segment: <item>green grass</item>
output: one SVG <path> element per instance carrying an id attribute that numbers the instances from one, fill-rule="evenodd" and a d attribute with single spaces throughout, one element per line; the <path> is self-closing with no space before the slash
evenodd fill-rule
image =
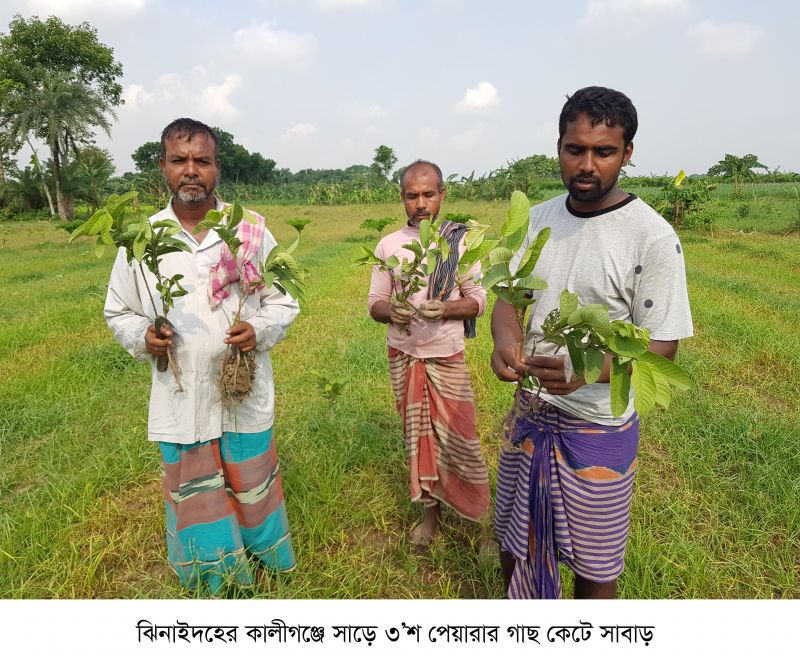
<path id="1" fill-rule="evenodd" d="M 157 447 L 145 439 L 149 372 L 115 344 L 102 319 L 102 305 L 112 257 L 96 260 L 89 241 L 67 246 L 66 234 L 45 221 L 6 223 L 0 254 L 0 532 L 0 597 L 188 597 L 167 566 Z M 711 598 L 800 597 L 800 449 L 800 381 L 800 236 L 727 231 L 715 216 L 715 232 L 683 231 L 696 337 L 682 344 L 678 360 L 694 377 L 694 388 L 676 399 L 670 411 L 651 414 L 643 424 L 630 542 L 619 594 L 628 598 L 697 597 Z M 314 222 L 304 230 L 300 256 L 309 269 L 308 306 L 273 353 L 277 387 L 276 433 L 291 528 L 299 562 L 296 573 L 272 578 L 268 592 L 230 587 L 230 597 L 343 598 L 502 597 L 499 566 L 477 555 L 481 527 L 448 515 L 441 535 L 427 554 L 411 549 L 405 536 L 422 511 L 410 503 L 400 423 L 393 406 L 386 362 L 385 329 L 366 316 L 369 270 L 349 268 L 363 242 L 374 246 L 378 237 L 358 227 L 367 217 L 400 216 L 399 204 L 333 207 L 259 206 L 280 240 L 294 233 L 282 221 L 305 216 Z M 511 404 L 511 386 L 497 382 L 487 366 L 491 343 L 486 315 L 466 351 L 476 393 L 479 433 L 494 482 L 502 417 Z M 350 381 L 331 409 L 317 392 L 310 370 Z M 486 221 L 503 219 L 504 203 L 456 202 L 451 207 Z M 791 203 L 790 198 L 771 201 L 775 210 Z M 738 200 L 721 198 L 719 205 L 736 206 Z"/>

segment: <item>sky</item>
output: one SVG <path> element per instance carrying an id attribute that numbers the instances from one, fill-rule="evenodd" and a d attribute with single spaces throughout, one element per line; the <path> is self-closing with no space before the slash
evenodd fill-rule
<path id="1" fill-rule="evenodd" d="M 169 0 L 0 0 L 0 32 L 5 32 L 12 15 L 56 15 L 69 23 L 90 22 L 123 65 L 124 105 L 118 109 L 111 136 L 98 135 L 97 144 L 110 150 L 118 173 L 135 169 L 130 154 L 144 142 L 158 139 L 163 126 L 177 117 L 190 116 L 233 133 L 235 141 L 276 161 L 279 168 L 339 168 L 371 162 L 376 147 L 384 143 L 396 151 L 399 166 L 421 157 L 438 162 L 445 174 L 479 175 L 531 154 L 556 155 L 558 116 L 567 95 L 586 85 L 602 85 L 624 91 L 633 101 L 640 117 L 630 175 L 703 173 L 726 154 L 756 154 L 767 167 L 800 172 L 800 78 L 796 48 L 800 2 L 720 0 L 573 0 L 569 2 L 513 2 L 509 0 Z"/>

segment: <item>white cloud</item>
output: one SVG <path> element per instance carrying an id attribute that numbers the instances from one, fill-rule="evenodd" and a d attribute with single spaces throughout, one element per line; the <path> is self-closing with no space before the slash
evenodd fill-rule
<path id="1" fill-rule="evenodd" d="M 482 112 L 499 106 L 500 100 L 497 89 L 488 81 L 480 81 L 476 88 L 468 88 L 463 99 L 454 105 L 454 109 L 459 112 Z"/>
<path id="2" fill-rule="evenodd" d="M 461 133 L 450 137 L 449 142 L 452 147 L 459 149 L 471 149 L 476 147 L 481 141 L 485 132 L 484 124 L 478 123 Z"/>
<path id="3" fill-rule="evenodd" d="M 689 0 L 588 0 L 585 15 L 580 19 L 580 24 L 584 26 L 608 20 L 631 22 L 649 18 L 686 14 L 690 8 Z"/>
<path id="4" fill-rule="evenodd" d="M 237 74 L 229 74 L 224 80 L 222 84 L 218 85 L 210 85 L 206 87 L 200 92 L 199 99 L 199 105 L 205 117 L 226 121 L 237 119 L 240 113 L 238 109 L 229 101 L 229 96 L 239 88 L 241 87 L 242 81 L 241 77 Z"/>
<path id="5" fill-rule="evenodd" d="M 312 123 L 298 123 L 285 131 L 280 137 L 283 140 L 300 139 L 309 137 L 314 135 L 317 133 L 317 129 Z"/>
<path id="6" fill-rule="evenodd" d="M 720 58 L 735 58 L 745 56 L 751 53 L 767 31 L 761 26 L 744 22 L 716 23 L 709 21 L 703 21 L 689 29 L 686 34 L 692 42 L 696 51 L 700 54 Z"/>
<path id="7" fill-rule="evenodd" d="M 417 139 L 418 143 L 425 145 L 438 142 L 440 140 L 441 134 L 440 130 L 434 127 L 424 127 L 417 132 Z"/>
<path id="8" fill-rule="evenodd" d="M 154 95 L 143 86 L 138 84 L 131 84 L 124 89 L 123 97 L 127 108 L 137 108 L 147 103 L 153 99 Z"/>
<path id="9" fill-rule="evenodd" d="M 138 83 L 127 86 L 124 92 L 125 110 L 140 111 L 146 107 L 150 109 L 158 109 L 160 113 L 187 115 L 192 115 L 187 109 L 196 108 L 202 115 L 201 119 L 209 122 L 234 120 L 240 116 L 239 108 L 230 100 L 231 95 L 241 88 L 243 82 L 241 76 L 236 73 L 227 74 L 220 84 L 209 80 L 206 70 L 201 67 L 193 67 L 186 76 L 171 72 L 160 75 L 151 90 Z"/>
<path id="10" fill-rule="evenodd" d="M 234 36 L 236 49 L 241 55 L 250 60 L 249 64 L 260 67 L 271 66 L 293 69 L 306 70 L 310 67 L 318 45 L 316 37 L 312 34 L 295 32 L 275 29 L 272 22 L 260 22 L 237 30 Z"/>
<path id="11" fill-rule="evenodd" d="M 27 0 L 26 5 L 31 12 L 46 15 L 56 15 L 62 17 L 79 17 L 84 20 L 97 16 L 101 16 L 122 19 L 127 19 L 144 11 L 148 0 Z"/>

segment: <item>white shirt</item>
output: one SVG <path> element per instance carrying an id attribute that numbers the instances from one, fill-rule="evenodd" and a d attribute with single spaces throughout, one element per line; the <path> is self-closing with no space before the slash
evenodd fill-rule
<path id="1" fill-rule="evenodd" d="M 158 310 L 154 311 L 139 266 L 135 261 L 127 262 L 125 249 L 120 249 L 112 270 L 104 311 L 105 318 L 116 340 L 135 358 L 152 363 L 152 385 L 149 409 L 148 434 L 150 440 L 186 444 L 216 439 L 225 431 L 255 433 L 271 428 L 274 418 L 274 387 L 269 350 L 281 340 L 299 311 L 297 301 L 273 288 L 260 290 L 248 297 L 242 309 L 241 320 L 250 323 L 255 330 L 257 344 L 255 354 L 257 369 L 251 394 L 240 404 L 229 408 L 222 406 L 218 379 L 222 362 L 228 346 L 223 342 L 235 316 L 239 300 L 238 283 L 229 285 L 230 294 L 215 311 L 211 309 L 208 297 L 210 269 L 219 262 L 223 243 L 213 229 L 199 244 L 191 233 L 183 229 L 175 237 L 187 244 L 193 252 L 174 252 L 163 257 L 159 268 L 164 276 L 184 275 L 181 283 L 188 293 L 176 299 L 167 317 L 176 329 L 173 349 L 182 371 L 181 382 L 184 391 L 179 392 L 171 370 L 161 372 L 156 369 L 154 358 L 147 352 L 144 340 L 146 329 L 162 311 L 155 285 L 155 277 L 143 266 L 143 270 Z M 266 230 L 258 258 L 260 264 L 276 243 L 270 232 Z M 178 221 L 170 202 L 169 206 L 151 217 L 151 222 L 167 219 Z M 217 200 L 217 210 L 224 205 Z"/>

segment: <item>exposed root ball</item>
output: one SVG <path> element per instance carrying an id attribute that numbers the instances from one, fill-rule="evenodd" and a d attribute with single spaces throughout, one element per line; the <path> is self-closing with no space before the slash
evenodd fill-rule
<path id="1" fill-rule="evenodd" d="M 173 350 L 168 348 L 167 355 L 158 357 L 156 363 L 158 371 L 165 371 L 169 367 L 172 371 L 174 379 L 177 385 L 176 392 L 183 392 L 181 381 L 182 369 L 178 363 L 176 354 Z M 162 326 L 167 327 L 174 332 L 174 327 L 165 316 L 158 316 L 154 322 L 157 338 L 162 339 L 166 338 L 161 333 Z"/>
<path id="2" fill-rule="evenodd" d="M 251 392 L 256 370 L 255 360 L 251 352 L 243 353 L 237 350 L 226 354 L 220 374 L 220 387 L 223 405 L 240 404 Z"/>

